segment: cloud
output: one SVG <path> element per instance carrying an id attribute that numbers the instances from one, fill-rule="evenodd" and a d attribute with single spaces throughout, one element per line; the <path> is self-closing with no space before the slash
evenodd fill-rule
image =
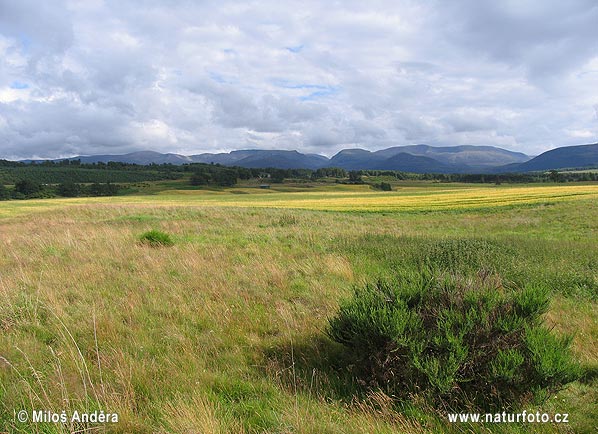
<path id="1" fill-rule="evenodd" d="M 0 158 L 55 157 L 146 149 L 192 154 L 254 147 L 291 149 L 331 154 L 347 146 L 374 149 L 411 143 L 495 145 L 534 154 L 556 146 L 578 144 L 598 135 L 598 107 L 590 89 L 598 88 L 598 43 L 593 30 L 598 18 L 598 8 L 592 0 L 479 2 L 472 0 L 416 2 L 411 0 L 374 0 L 366 3 L 353 0 L 332 4 L 315 1 L 203 2 L 146 0 L 138 4 L 112 0 L 36 2 L 27 0 L 16 2 L 0 1 Z"/>

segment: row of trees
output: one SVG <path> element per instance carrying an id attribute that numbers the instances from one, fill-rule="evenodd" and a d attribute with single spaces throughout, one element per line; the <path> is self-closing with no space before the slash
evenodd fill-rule
<path id="1" fill-rule="evenodd" d="M 236 184 L 240 174 L 236 170 L 222 168 L 219 170 L 199 170 L 193 173 L 190 179 L 191 185 L 198 186 L 207 185 L 228 186 L 232 186 Z"/>
<path id="2" fill-rule="evenodd" d="M 120 188 L 118 185 L 110 183 L 95 183 L 88 185 L 79 184 L 71 182 L 67 182 L 54 186 L 46 185 L 38 183 L 26 179 L 17 181 L 13 188 L 7 188 L 4 184 L 0 184 L 0 200 L 20 199 L 46 198 L 59 196 L 66 197 L 91 196 L 112 196 L 117 194 Z"/>
<path id="3" fill-rule="evenodd" d="M 252 169 L 237 167 L 225 167 L 218 165 L 201 165 L 194 170 L 190 180 L 191 185 L 199 186 L 204 185 L 231 186 L 235 185 L 239 179 L 266 179 L 272 183 L 281 183 L 286 179 L 295 179 L 316 180 L 326 178 L 332 178 L 341 179 L 348 178 L 348 182 L 358 184 L 363 183 L 360 173 L 356 171 L 347 172 L 346 170 L 338 168 L 324 168 L 315 170 L 307 169 L 280 169 L 276 168 Z"/>
<path id="4" fill-rule="evenodd" d="M 553 170 L 546 172 L 520 173 L 482 174 L 455 174 L 425 173 L 421 174 L 395 171 L 363 170 L 357 172 L 363 176 L 389 176 L 394 177 L 399 180 L 434 180 L 444 182 L 487 183 L 524 183 L 547 182 L 573 182 L 598 181 L 598 172 L 591 172 L 559 171 Z"/>
<path id="5" fill-rule="evenodd" d="M 259 179 L 267 179 L 271 183 L 279 183 L 286 179 L 313 181 L 329 178 L 335 179 L 339 182 L 355 184 L 363 183 L 363 177 L 391 177 L 398 180 L 434 180 L 443 182 L 490 183 L 568 182 L 581 181 L 598 181 L 598 172 L 559 172 L 555 171 L 527 173 L 487 174 L 450 174 L 428 173 L 422 174 L 388 170 L 368 170 L 348 171 L 344 169 L 332 167 L 315 169 L 291 169 L 230 167 L 217 164 L 194 163 L 181 165 L 167 164 L 159 164 L 142 165 L 116 162 L 88 164 L 75 159 L 56 162 L 25 163 L 0 160 L 0 184 L 14 184 L 25 179 L 36 184 L 59 184 L 70 185 L 67 194 L 88 195 L 96 195 L 97 192 L 87 191 L 83 184 L 128 183 L 177 179 L 191 173 L 191 185 L 233 186 L 238 180 Z M 81 184 L 73 194 L 73 184 Z M 25 196 L 39 194 L 43 192 L 24 193 Z M 61 194 L 57 190 L 52 194 Z M 4 196 L 11 193 L 2 192 Z"/>
<path id="6" fill-rule="evenodd" d="M 0 166 L 0 183 L 7 185 L 15 184 L 17 181 L 25 179 L 41 184 L 57 184 L 65 182 L 86 183 L 105 183 L 109 182 L 118 183 L 130 183 L 150 181 L 170 180 L 183 177 L 185 173 L 177 172 L 170 172 L 154 171 L 147 168 L 143 170 L 113 169 L 85 169 L 74 167 L 48 167 L 33 165 L 19 167 L 4 167 Z"/>
<path id="7" fill-rule="evenodd" d="M 268 178 L 271 183 L 278 183 L 286 179 L 319 180 L 325 178 L 333 178 L 345 183 L 358 184 L 363 183 L 363 177 L 392 177 L 398 180 L 433 180 L 441 182 L 489 183 L 497 184 L 504 183 L 570 182 L 598 181 L 598 172 L 560 172 L 556 171 L 527 173 L 475 174 L 408 173 L 408 172 L 384 170 L 363 170 L 349 171 L 339 168 L 321 168 L 316 170 L 306 169 L 280 169 L 274 168 L 252 169 L 237 167 L 226 167 L 218 165 L 192 165 L 185 165 L 185 170 L 193 171 L 192 180 L 192 185 L 217 185 L 228 186 L 233 185 L 239 179 L 245 179 Z"/>

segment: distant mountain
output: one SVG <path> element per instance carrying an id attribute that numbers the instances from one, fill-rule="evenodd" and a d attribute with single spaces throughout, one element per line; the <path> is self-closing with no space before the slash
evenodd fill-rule
<path id="1" fill-rule="evenodd" d="M 410 146 L 400 146 L 378 151 L 375 154 L 382 156 L 391 156 L 401 152 L 432 158 L 457 169 L 461 168 L 468 171 L 475 170 L 482 170 L 486 168 L 515 163 L 522 163 L 527 161 L 531 158 L 523 153 L 510 151 L 500 148 L 489 146 L 477 146 L 467 145 L 447 147 L 436 147 L 425 145 L 412 145 Z"/>
<path id="2" fill-rule="evenodd" d="M 524 154 L 490 146 L 473 146 L 435 147 L 424 145 L 412 145 L 410 146 L 399 146 L 373 152 L 361 149 L 351 149 L 343 150 L 330 159 L 330 166 L 341 167 L 349 170 L 368 169 L 413 171 L 417 173 L 428 172 L 451 173 L 485 171 L 489 168 L 514 163 L 526 162 L 530 157 Z"/>
<path id="3" fill-rule="evenodd" d="M 164 154 L 152 151 L 141 151 L 118 155 L 103 155 L 79 156 L 68 158 L 56 159 L 52 161 L 79 160 L 83 163 L 89 163 L 89 164 L 101 162 L 105 163 L 110 162 L 118 162 L 141 165 L 158 164 L 186 164 L 194 162 L 190 157 L 172 153 Z M 22 162 L 31 163 L 38 163 L 46 160 L 22 160 Z"/>
<path id="4" fill-rule="evenodd" d="M 593 144 L 573 146 L 562 147 L 547 151 L 528 161 L 520 164 L 511 164 L 507 166 L 496 168 L 495 172 L 524 172 L 546 170 L 570 168 L 598 167 L 598 144 Z"/>
<path id="5" fill-rule="evenodd" d="M 384 161 L 376 158 L 371 151 L 369 151 L 362 149 L 346 149 L 340 151 L 329 160 L 328 166 L 343 168 L 349 170 L 369 169 L 373 169 L 378 163 Z"/>
<path id="6" fill-rule="evenodd" d="M 451 166 L 438 161 L 432 158 L 401 152 L 385 160 L 379 164 L 376 164 L 376 167 L 382 170 L 395 170 L 418 173 L 446 173 L 455 172 Z"/>
<path id="7" fill-rule="evenodd" d="M 315 154 L 303 154 L 296 151 L 272 150 L 241 150 L 228 153 L 214 154 L 205 154 L 193 155 L 189 157 L 195 162 L 220 164 L 227 165 L 232 165 L 249 168 L 263 168 L 272 167 L 284 169 L 297 169 L 301 168 L 312 169 L 323 167 L 328 165 L 329 159 L 323 156 Z"/>
<path id="8" fill-rule="evenodd" d="M 186 164 L 195 162 L 252 168 L 263 168 L 272 167 L 284 169 L 336 167 L 352 170 L 395 170 L 419 173 L 489 173 L 522 172 L 568 168 L 598 167 L 598 144 L 571 146 L 553 149 L 533 158 L 521 153 L 490 146 L 466 146 L 436 147 L 424 145 L 397 146 L 373 152 L 362 149 L 343 149 L 331 158 L 315 154 L 304 154 L 296 151 L 280 150 L 239 150 L 226 153 L 209 153 L 187 156 L 171 153 L 166 154 L 150 151 L 134 152 L 122 155 L 100 155 L 72 157 L 68 160 L 80 159 L 83 163 L 91 163 L 115 161 L 142 165 L 155 164 Z M 30 163 L 39 161 L 23 160 Z"/>

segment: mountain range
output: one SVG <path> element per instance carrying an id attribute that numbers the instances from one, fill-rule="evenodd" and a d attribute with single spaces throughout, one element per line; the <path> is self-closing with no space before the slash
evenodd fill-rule
<path id="1" fill-rule="evenodd" d="M 164 154 L 152 151 L 135 152 L 122 155 L 98 155 L 73 157 L 68 160 L 80 159 L 84 163 L 106 162 L 113 161 L 144 165 L 151 164 L 176 164 L 203 163 L 252 168 L 274 167 L 284 169 L 315 169 L 325 167 L 338 167 L 350 170 L 396 170 L 419 173 L 489 173 L 522 172 L 568 168 L 598 167 L 598 144 L 591 144 L 556 148 L 533 158 L 524 154 L 490 146 L 475 146 L 469 145 L 445 147 L 436 147 L 425 145 L 398 146 L 372 152 L 364 149 L 343 149 L 331 158 L 316 154 L 304 154 L 297 151 L 279 150 L 238 150 L 227 153 L 206 153 L 187 156 L 170 153 Z M 23 160 L 28 163 L 41 161 L 39 160 Z"/>

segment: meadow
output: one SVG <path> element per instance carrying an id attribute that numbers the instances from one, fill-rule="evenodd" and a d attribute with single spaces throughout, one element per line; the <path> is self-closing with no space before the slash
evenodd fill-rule
<path id="1" fill-rule="evenodd" d="M 100 410 L 119 414 L 119 423 L 100 426 L 101 431 L 124 433 L 297 432 L 305 433 L 484 432 L 593 432 L 598 425 L 596 406 L 598 399 L 598 183 L 505 185 L 487 185 L 397 182 L 392 192 L 380 192 L 363 185 L 285 183 L 263 190 L 251 185 L 225 189 L 181 189 L 176 185 L 139 184 L 136 194 L 106 198 L 75 198 L 0 202 L 0 432 L 83 432 L 99 426 L 86 424 L 20 423 L 14 413 L 20 409 L 67 410 Z M 510 283 L 542 285 L 550 290 L 552 302 L 544 320 L 559 334 L 573 334 L 573 352 L 585 371 L 583 377 L 543 402 L 529 403 L 527 411 L 570 413 L 568 424 L 450 424 L 443 413 L 416 398 L 396 406 L 384 393 L 365 391 L 342 366 L 343 349 L 325 336 L 327 322 L 354 287 L 419 267 L 432 251 L 459 248 L 461 242 L 478 249 L 463 263 L 454 263 L 465 273 L 488 269 Z M 170 234 L 175 245 L 155 248 L 139 242 L 140 234 L 153 228 Z"/>

